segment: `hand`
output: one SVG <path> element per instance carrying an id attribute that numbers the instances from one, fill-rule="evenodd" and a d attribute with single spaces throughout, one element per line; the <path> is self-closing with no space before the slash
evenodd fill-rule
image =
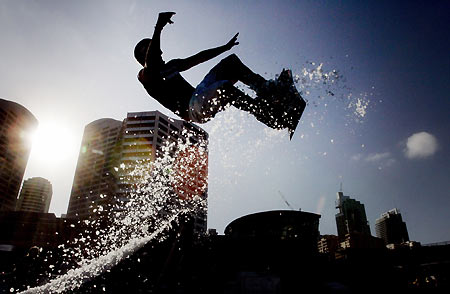
<path id="1" fill-rule="evenodd" d="M 158 27 L 158 26 L 162 28 L 163 27 L 167 24 L 173 24 L 173 22 L 171 19 L 172 16 L 176 14 L 175 12 L 161 12 L 159 14 L 156 26 Z"/>
<path id="2" fill-rule="evenodd" d="M 239 42 L 237 42 L 237 38 L 239 34 L 238 32 L 225 46 L 227 47 L 227 50 L 229 50 L 234 46 L 239 44 Z"/>

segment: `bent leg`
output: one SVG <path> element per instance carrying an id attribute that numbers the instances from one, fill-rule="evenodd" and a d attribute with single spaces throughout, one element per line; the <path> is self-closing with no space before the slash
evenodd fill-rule
<path id="1" fill-rule="evenodd" d="M 258 106 L 257 99 L 253 99 L 242 91 L 230 84 L 226 84 L 219 90 L 221 91 L 220 98 L 224 100 L 229 104 L 241 110 L 246 111 L 252 114 L 258 112 Z"/>
<path id="2" fill-rule="evenodd" d="M 225 96 L 221 96 L 221 88 L 229 81 L 211 81 L 211 76 L 207 75 L 203 81 L 197 86 L 191 98 L 188 111 L 189 119 L 194 122 L 200 123 L 204 123 L 208 121 L 214 117 L 218 112 L 222 111 L 229 102 L 227 101 Z"/>
<path id="3" fill-rule="evenodd" d="M 237 55 L 233 54 L 220 61 L 217 65 L 213 67 L 201 82 L 196 88 L 191 98 L 189 109 L 189 119 L 194 122 L 203 123 L 208 121 L 216 115 L 216 113 L 225 109 L 227 105 L 235 105 L 242 110 L 251 111 L 247 99 L 252 99 L 233 86 L 238 81 L 249 84 L 252 79 L 256 81 L 255 83 L 264 83 L 265 79 L 254 73 L 240 61 Z M 244 101 L 237 101 L 242 99 Z"/>
<path id="4" fill-rule="evenodd" d="M 227 81 L 218 81 L 208 85 L 201 83 L 196 89 L 190 101 L 189 110 L 189 119 L 194 122 L 201 123 L 206 123 L 215 116 L 218 112 L 222 111 L 228 107 L 233 106 L 241 110 L 248 112 L 253 115 L 259 120 L 265 123 L 265 122 L 261 120 L 267 112 L 265 111 L 263 106 L 267 103 L 261 99 L 254 99 L 235 87 L 234 87 L 232 83 Z"/>
<path id="5" fill-rule="evenodd" d="M 246 66 L 235 54 L 232 54 L 227 57 L 223 59 L 215 66 L 211 69 L 210 73 L 212 73 L 216 76 L 216 80 L 227 80 L 233 83 L 240 81 L 247 85 L 255 91 L 264 85 L 267 81 L 260 75 L 255 73 Z"/>
<path id="6" fill-rule="evenodd" d="M 277 129 L 283 128 L 279 123 L 273 115 L 273 109 L 269 102 L 265 99 L 261 98 L 254 99 L 247 95 L 243 92 L 232 85 L 225 85 L 223 88 L 223 93 L 227 98 L 230 102 L 231 105 L 239 109 L 247 112 L 251 114 L 259 121 L 272 128 Z"/>
<path id="7" fill-rule="evenodd" d="M 259 75 L 251 71 L 248 67 L 244 65 L 236 55 L 232 54 L 222 60 L 215 66 L 210 71 L 196 88 L 190 102 L 189 111 L 189 117 L 191 121 L 202 123 L 207 122 L 219 112 L 225 109 L 228 105 L 232 105 L 239 109 L 249 112 L 253 115 L 260 121 L 273 128 L 269 119 L 267 119 L 269 111 L 267 111 L 269 104 L 264 95 L 260 95 L 267 87 L 268 81 Z M 237 81 L 241 81 L 257 92 L 257 98 L 253 99 L 240 90 L 233 86 Z"/>

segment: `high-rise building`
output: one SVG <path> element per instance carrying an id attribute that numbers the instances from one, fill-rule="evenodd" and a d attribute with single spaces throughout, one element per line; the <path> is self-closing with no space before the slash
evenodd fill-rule
<path id="1" fill-rule="evenodd" d="M 337 250 L 339 246 L 339 243 L 338 236 L 332 235 L 322 235 L 324 236 L 320 236 L 318 243 L 318 251 L 321 253 L 327 253 L 331 255 L 335 255 L 334 254 Z"/>
<path id="2" fill-rule="evenodd" d="M 151 111 L 147 112 L 129 112 L 124 122 L 122 145 L 120 159 L 120 163 L 131 169 L 137 162 L 154 161 L 168 152 L 170 156 L 174 156 L 178 146 L 180 143 L 184 144 L 187 142 L 194 146 L 201 144 L 205 149 L 207 143 L 208 135 L 205 131 L 195 125 L 182 120 L 175 120 L 157 111 Z M 121 182 L 120 193 L 126 193 L 129 188 L 128 179 Z M 202 175 L 207 175 L 207 164 L 202 171 Z M 162 150 L 165 146 L 167 150 Z M 168 148 L 169 144 L 172 147 Z"/>
<path id="3" fill-rule="evenodd" d="M 336 221 L 338 236 L 341 240 L 348 234 L 357 233 L 366 235 L 370 235 L 370 228 L 367 219 L 364 205 L 358 201 L 349 197 L 350 196 L 344 196 L 343 192 L 338 192 L 337 195 L 336 208 L 340 210 L 336 215 Z"/>
<path id="4" fill-rule="evenodd" d="M 196 195 L 201 197 L 206 200 L 207 196 L 207 175 L 208 171 L 207 158 L 207 145 L 208 135 L 204 130 L 197 126 L 182 120 L 173 119 L 157 111 L 150 111 L 146 112 L 129 112 L 124 122 L 120 160 L 120 165 L 126 167 L 120 171 L 122 172 L 118 183 L 119 189 L 117 194 L 121 200 L 126 201 L 127 195 L 130 191 L 133 191 L 133 179 L 129 174 L 130 170 L 133 169 L 137 162 L 152 162 L 166 154 L 175 157 L 175 153 L 178 151 L 174 164 L 174 172 L 178 175 L 180 180 L 175 182 L 174 190 L 180 198 L 184 198 Z M 198 232 L 206 232 L 206 212 L 200 212 L 196 214 L 194 228 Z M 180 144 L 184 145 L 183 151 L 177 150 Z M 196 160 L 195 165 L 191 160 Z M 203 150 L 198 152 L 199 147 Z"/>
<path id="5" fill-rule="evenodd" d="M 115 175 L 114 168 L 118 166 L 119 154 L 119 141 L 121 134 L 122 122 L 117 120 L 105 118 L 92 122 L 85 127 L 75 174 L 67 214 L 67 218 L 86 218 L 95 217 L 97 213 L 107 209 L 112 203 L 116 193 L 117 187 L 117 180 Z"/>
<path id="6" fill-rule="evenodd" d="M 31 149 L 31 133 L 37 126 L 38 122 L 31 112 L 22 106 L 14 102 L 0 99 L 0 210 L 5 210 L 14 211 L 16 207 L 16 202 L 19 191 Z"/>
<path id="7" fill-rule="evenodd" d="M 207 196 L 207 146 L 208 134 L 197 126 L 182 120 L 175 120 L 157 111 L 149 111 L 147 112 L 130 112 L 123 122 L 110 119 L 103 119 L 95 121 L 86 126 L 72 189 L 67 216 L 69 218 L 86 218 L 96 216 L 99 210 L 109 210 L 110 206 L 114 205 L 116 209 L 126 202 L 131 193 L 135 188 L 136 180 L 130 173 L 138 163 L 154 162 L 166 153 L 175 158 L 173 168 L 176 175 L 180 174 L 180 181 L 176 181 L 173 189 L 180 197 L 185 198 L 195 194 L 206 200 Z M 195 217 L 195 231 L 206 232 L 206 213 L 199 212 Z M 199 153 L 203 164 L 192 166 L 191 161 L 184 159 L 199 159 Z M 184 145 L 183 151 L 179 152 L 178 148 L 180 144 Z M 196 152 L 199 146 L 201 146 L 201 152 Z M 191 166 L 186 169 L 186 164 Z"/>
<path id="8" fill-rule="evenodd" d="M 375 227 L 377 237 L 382 238 L 385 242 L 385 244 L 400 244 L 409 241 L 409 237 L 407 229 L 406 224 L 403 220 L 399 210 L 396 208 L 382 214 L 380 218 L 376 220 Z"/>
<path id="9" fill-rule="evenodd" d="M 52 196 L 52 184 L 47 179 L 39 177 L 34 177 L 28 179 L 24 181 L 18 200 L 16 208 L 17 211 L 24 211 L 44 213 L 48 213 L 51 200 Z"/>

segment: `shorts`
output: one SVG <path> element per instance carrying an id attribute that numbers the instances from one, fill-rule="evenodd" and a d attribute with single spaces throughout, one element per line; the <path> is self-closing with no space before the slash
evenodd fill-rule
<path id="1" fill-rule="evenodd" d="M 196 88 L 190 100 L 188 113 L 190 121 L 198 123 L 205 123 L 214 117 L 219 111 L 223 110 L 224 104 L 220 96 L 220 89 L 226 84 L 231 83 L 227 80 L 221 80 L 217 81 L 216 76 L 216 71 L 211 70 L 205 77 L 202 81 Z"/>

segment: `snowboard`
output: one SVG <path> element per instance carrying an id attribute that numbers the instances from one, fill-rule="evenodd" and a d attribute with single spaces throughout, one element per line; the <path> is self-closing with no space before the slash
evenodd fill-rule
<path id="1" fill-rule="evenodd" d="M 274 92 L 264 97 L 260 97 L 260 114 L 256 116 L 257 119 L 272 128 L 277 129 L 288 129 L 290 139 L 292 139 L 300 119 L 306 106 L 306 103 L 297 90 L 294 83 L 291 70 L 284 68 L 276 80 L 278 84 Z"/>

